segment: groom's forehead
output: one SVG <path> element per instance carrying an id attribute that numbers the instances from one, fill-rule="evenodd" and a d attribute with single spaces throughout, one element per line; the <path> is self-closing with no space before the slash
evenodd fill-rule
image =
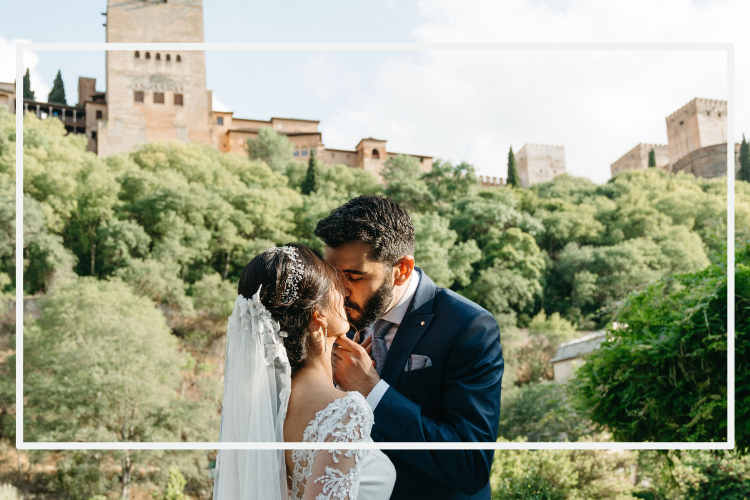
<path id="1" fill-rule="evenodd" d="M 343 272 L 349 272 L 354 274 L 367 273 L 372 271 L 379 263 L 371 258 L 373 249 L 371 245 L 364 243 L 347 243 L 334 248 L 326 246 L 324 250 L 325 260 Z"/>

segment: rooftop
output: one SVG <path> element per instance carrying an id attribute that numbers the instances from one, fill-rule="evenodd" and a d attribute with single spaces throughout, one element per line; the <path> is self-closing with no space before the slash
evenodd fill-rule
<path id="1" fill-rule="evenodd" d="M 605 330 L 596 331 L 577 339 L 560 345 L 557 350 L 554 358 L 549 361 L 553 363 L 579 357 L 600 347 L 607 339 L 607 334 Z"/>

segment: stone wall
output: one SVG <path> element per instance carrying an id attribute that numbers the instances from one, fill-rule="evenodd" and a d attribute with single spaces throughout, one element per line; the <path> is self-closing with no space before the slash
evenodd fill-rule
<path id="1" fill-rule="evenodd" d="M 564 150 L 564 146 L 530 144 L 526 144 L 515 155 L 520 180 L 523 187 L 529 187 L 535 184 L 552 180 L 556 176 L 566 173 Z"/>
<path id="2" fill-rule="evenodd" d="M 705 147 L 692 152 L 687 155 L 671 166 L 672 173 L 683 172 L 692 173 L 697 177 L 710 178 L 726 176 L 727 172 L 727 144 L 725 143 Z M 735 174 L 740 170 L 739 156 L 740 144 L 735 144 L 734 151 Z"/>
<path id="3" fill-rule="evenodd" d="M 650 150 L 653 148 L 656 156 L 656 168 L 669 169 L 669 154 L 667 145 L 649 144 L 640 143 L 611 165 L 611 175 L 612 177 L 625 170 L 644 169 L 648 168 L 648 159 Z"/>

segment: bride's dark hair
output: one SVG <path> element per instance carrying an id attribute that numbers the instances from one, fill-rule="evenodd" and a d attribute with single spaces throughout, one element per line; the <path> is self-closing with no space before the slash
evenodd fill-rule
<path id="1" fill-rule="evenodd" d="M 310 334 L 308 328 L 315 311 L 335 311 L 335 304 L 331 304 L 331 293 L 335 288 L 344 297 L 344 292 L 339 271 L 328 263 L 313 249 L 304 245 L 287 244 L 297 250 L 299 264 L 304 265 L 304 271 L 297 285 L 297 297 L 288 302 L 282 302 L 287 280 L 296 265 L 290 256 L 282 251 L 266 251 L 256 256 L 245 267 L 238 282 L 238 293 L 249 299 L 261 288 L 260 300 L 279 324 L 281 330 L 289 335 L 283 340 L 293 373 L 305 366 L 309 352 L 313 349 L 323 349 L 322 344 Z"/>

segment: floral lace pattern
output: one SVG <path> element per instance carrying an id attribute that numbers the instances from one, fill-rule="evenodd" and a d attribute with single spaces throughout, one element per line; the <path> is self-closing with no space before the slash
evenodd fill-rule
<path id="1" fill-rule="evenodd" d="M 354 450 L 330 449 L 326 450 L 292 450 L 293 471 L 290 477 L 291 483 L 290 500 L 300 500 L 306 488 L 317 493 L 316 500 L 354 500 L 360 474 L 360 464 L 367 450 Z M 347 395 L 334 401 L 317 413 L 304 432 L 303 441 L 310 442 L 354 443 L 359 442 L 371 442 L 370 431 L 374 422 L 372 411 L 362 395 L 356 392 L 349 392 Z"/>

